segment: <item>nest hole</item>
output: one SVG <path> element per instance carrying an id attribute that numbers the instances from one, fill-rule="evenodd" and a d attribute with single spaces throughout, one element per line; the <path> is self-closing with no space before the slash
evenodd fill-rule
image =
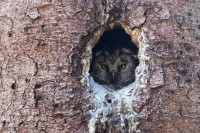
<path id="1" fill-rule="evenodd" d="M 123 28 L 119 26 L 117 26 L 112 29 L 109 29 L 105 31 L 104 32 L 98 41 L 94 46 L 92 50 L 92 57 L 91 64 L 89 72 L 92 77 L 93 77 L 94 81 L 98 83 L 99 84 L 108 86 L 108 88 L 115 90 L 121 89 L 126 86 L 134 82 L 135 80 L 135 68 L 139 65 L 139 61 L 137 57 L 139 48 L 133 43 L 131 38 L 129 34 L 127 34 Z"/>

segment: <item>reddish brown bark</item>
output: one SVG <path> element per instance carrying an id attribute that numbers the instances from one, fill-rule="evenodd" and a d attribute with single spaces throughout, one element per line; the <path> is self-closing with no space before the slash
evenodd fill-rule
<path id="1" fill-rule="evenodd" d="M 4 133 L 11 132 L 18 132 L 22 133 L 35 132 L 88 133 L 88 123 L 91 118 L 88 111 L 94 108 L 87 98 L 88 88 L 82 74 L 83 70 L 88 66 L 81 62 L 82 58 L 89 58 L 86 48 L 91 37 L 94 39 L 93 44 L 98 38 L 93 34 L 102 33 L 110 23 L 115 24 L 120 23 L 132 37 L 133 40 L 138 44 L 140 49 L 143 45 L 143 42 L 136 42 L 137 36 L 134 29 L 138 28 L 137 30 L 145 36 L 148 44 L 147 50 L 142 52 L 150 59 L 144 63 L 149 67 L 146 74 L 148 81 L 143 89 L 151 93 L 140 93 L 141 98 L 137 103 L 135 110 L 144 117 L 137 121 L 140 122 L 139 128 L 142 133 L 196 133 L 200 132 L 199 120 L 200 108 L 199 100 L 200 95 L 199 91 L 200 85 L 200 49 L 199 45 L 200 35 L 200 2 L 196 0 L 190 0 L 184 1 L 172 0 L 168 1 L 154 0 L 112 0 L 108 1 L 104 0 L 81 1 L 73 0 L 41 0 L 27 1 L 23 0 L 13 1 L 4 0 L 0 2 L 0 112 L 0 132 Z M 100 121 L 97 131 L 115 132 L 121 132 L 121 127 L 112 125 L 107 125 L 107 130 L 103 129 Z"/>

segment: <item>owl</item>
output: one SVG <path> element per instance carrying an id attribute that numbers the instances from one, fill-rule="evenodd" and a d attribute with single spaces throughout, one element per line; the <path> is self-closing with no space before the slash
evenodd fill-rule
<path id="1" fill-rule="evenodd" d="M 138 60 L 136 55 L 134 55 L 132 51 L 129 49 L 125 48 L 122 48 L 118 49 L 106 49 L 98 51 L 94 53 L 93 52 L 93 56 L 90 69 L 90 75 L 93 77 L 94 81 L 102 85 L 106 85 L 110 87 L 109 88 L 116 90 L 120 89 L 126 86 L 135 81 L 135 70 L 138 64 Z"/>

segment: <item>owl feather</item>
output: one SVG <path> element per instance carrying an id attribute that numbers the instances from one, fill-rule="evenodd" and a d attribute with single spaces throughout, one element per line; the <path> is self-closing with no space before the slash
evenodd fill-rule
<path id="1" fill-rule="evenodd" d="M 138 64 L 138 59 L 136 54 L 135 56 L 132 50 L 127 48 L 113 49 L 105 49 L 107 48 L 94 52 L 92 60 L 91 64 L 90 73 L 94 80 L 96 82 L 102 85 L 105 85 L 112 89 L 117 90 L 122 88 L 130 84 L 135 81 L 135 70 Z"/>

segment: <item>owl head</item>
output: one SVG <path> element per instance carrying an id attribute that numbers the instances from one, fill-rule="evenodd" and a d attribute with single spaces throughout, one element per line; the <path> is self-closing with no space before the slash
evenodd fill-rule
<path id="1" fill-rule="evenodd" d="M 138 60 L 136 55 L 134 55 L 132 51 L 130 49 L 124 48 L 120 48 L 122 49 L 105 49 L 98 51 L 95 53 L 94 53 L 91 64 L 90 73 L 94 80 L 96 82 L 103 85 L 108 85 L 111 89 L 115 89 L 116 90 L 126 86 L 135 81 L 135 69 L 138 64 Z"/>

